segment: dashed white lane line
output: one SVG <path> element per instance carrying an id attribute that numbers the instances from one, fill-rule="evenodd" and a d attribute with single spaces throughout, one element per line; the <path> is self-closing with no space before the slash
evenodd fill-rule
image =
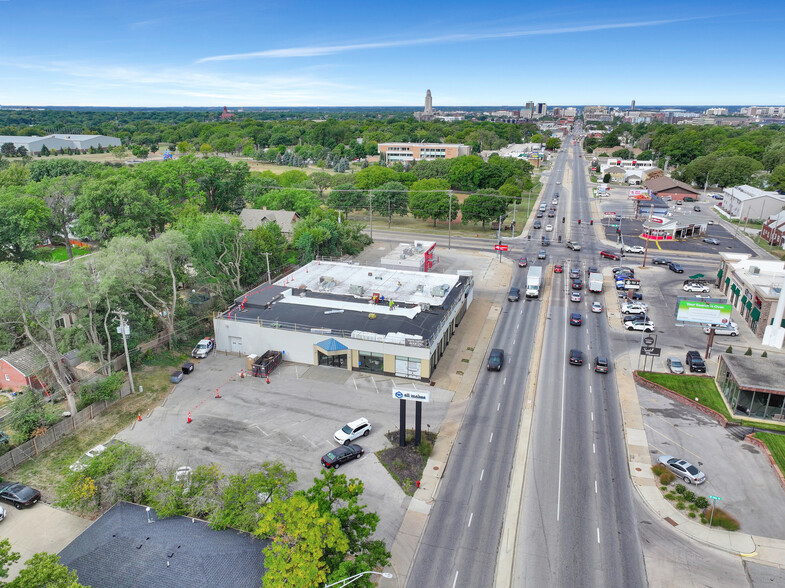
<path id="1" fill-rule="evenodd" d="M 473 517 L 473 513 L 470 513 L 470 515 L 468 523 L 467 528 L 470 528 Z"/>
<path id="2" fill-rule="evenodd" d="M 454 580 L 452 586 L 452 588 L 456 588 L 455 587 L 457 583 L 458 574 L 458 570 L 457 569 L 455 575 Z"/>
<path id="3" fill-rule="evenodd" d="M 493 433 L 490 434 L 489 443 L 492 443 L 493 435 Z"/>
<path id="4" fill-rule="evenodd" d="M 484 476 L 484 470 L 485 469 L 481 470 L 481 474 L 479 480 L 482 481 Z"/>

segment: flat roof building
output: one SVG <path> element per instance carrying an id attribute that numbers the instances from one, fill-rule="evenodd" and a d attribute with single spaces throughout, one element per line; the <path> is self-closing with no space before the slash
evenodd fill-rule
<path id="1" fill-rule="evenodd" d="M 450 159 L 471 154 L 471 147 L 463 144 L 423 143 L 382 143 L 378 145 L 379 152 L 384 155 L 387 162 L 407 162 L 422 160 L 445 159 Z"/>
<path id="2" fill-rule="evenodd" d="M 216 346 L 219 351 L 259 355 L 268 350 L 284 351 L 284 360 L 429 381 L 448 343 L 472 301 L 473 295 L 473 279 L 470 272 L 443 274 L 365 266 L 348 263 L 314 261 L 272 284 L 260 286 L 237 299 L 232 306 L 214 319 Z"/>
<path id="3" fill-rule="evenodd" d="M 29 154 L 38 154 L 45 145 L 49 151 L 56 151 L 68 149 L 86 151 L 92 148 L 105 148 L 122 145 L 119 138 L 100 135 L 62 134 L 52 134 L 43 137 L 33 136 L 0 136 L 0 145 L 11 142 L 17 149 L 24 146 Z"/>
<path id="4" fill-rule="evenodd" d="M 774 191 L 768 191 L 747 185 L 723 189 L 724 198 L 719 205 L 722 209 L 735 218 L 762 220 L 780 212 L 785 206 L 785 197 Z"/>

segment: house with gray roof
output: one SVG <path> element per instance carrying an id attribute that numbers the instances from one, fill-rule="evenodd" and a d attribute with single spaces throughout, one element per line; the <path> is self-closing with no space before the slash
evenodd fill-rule
<path id="1" fill-rule="evenodd" d="M 37 347 L 30 345 L 0 358 L 0 389 L 9 390 L 19 392 L 27 388 L 41 389 L 43 387 L 41 383 L 43 379 L 40 374 L 44 371 L 49 372 L 48 364 L 44 356 Z"/>
<path id="2" fill-rule="evenodd" d="M 762 220 L 779 213 L 785 208 L 785 196 L 773 191 L 768 191 L 747 185 L 742 185 L 723 189 L 723 199 L 720 204 L 721 208 L 735 218 L 741 219 Z"/>
<path id="3" fill-rule="evenodd" d="M 270 222 L 278 224 L 281 229 L 282 233 L 288 237 L 292 235 L 295 223 L 301 218 L 295 211 L 258 209 L 245 208 L 240 213 L 240 217 L 242 221 L 244 228 L 249 231 Z"/>

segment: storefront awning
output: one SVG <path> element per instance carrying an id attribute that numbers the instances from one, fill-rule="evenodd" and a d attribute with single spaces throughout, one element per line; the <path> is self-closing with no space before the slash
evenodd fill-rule
<path id="1" fill-rule="evenodd" d="M 753 308 L 751 311 L 751 316 L 752 320 L 757 322 L 760 318 L 760 310 L 757 308 Z"/>
<path id="2" fill-rule="evenodd" d="M 718 272 L 717 277 L 718 275 L 718 279 L 721 279 L 723 275 L 723 271 L 721 268 Z"/>

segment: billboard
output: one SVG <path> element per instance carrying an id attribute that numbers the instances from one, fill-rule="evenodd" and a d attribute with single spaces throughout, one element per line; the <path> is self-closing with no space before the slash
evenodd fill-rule
<path id="1" fill-rule="evenodd" d="M 708 302 L 700 300 L 679 298 L 676 313 L 676 320 L 680 322 L 694 323 L 698 323 L 702 325 L 724 325 L 731 323 L 731 315 L 732 305 L 727 303 Z"/>

